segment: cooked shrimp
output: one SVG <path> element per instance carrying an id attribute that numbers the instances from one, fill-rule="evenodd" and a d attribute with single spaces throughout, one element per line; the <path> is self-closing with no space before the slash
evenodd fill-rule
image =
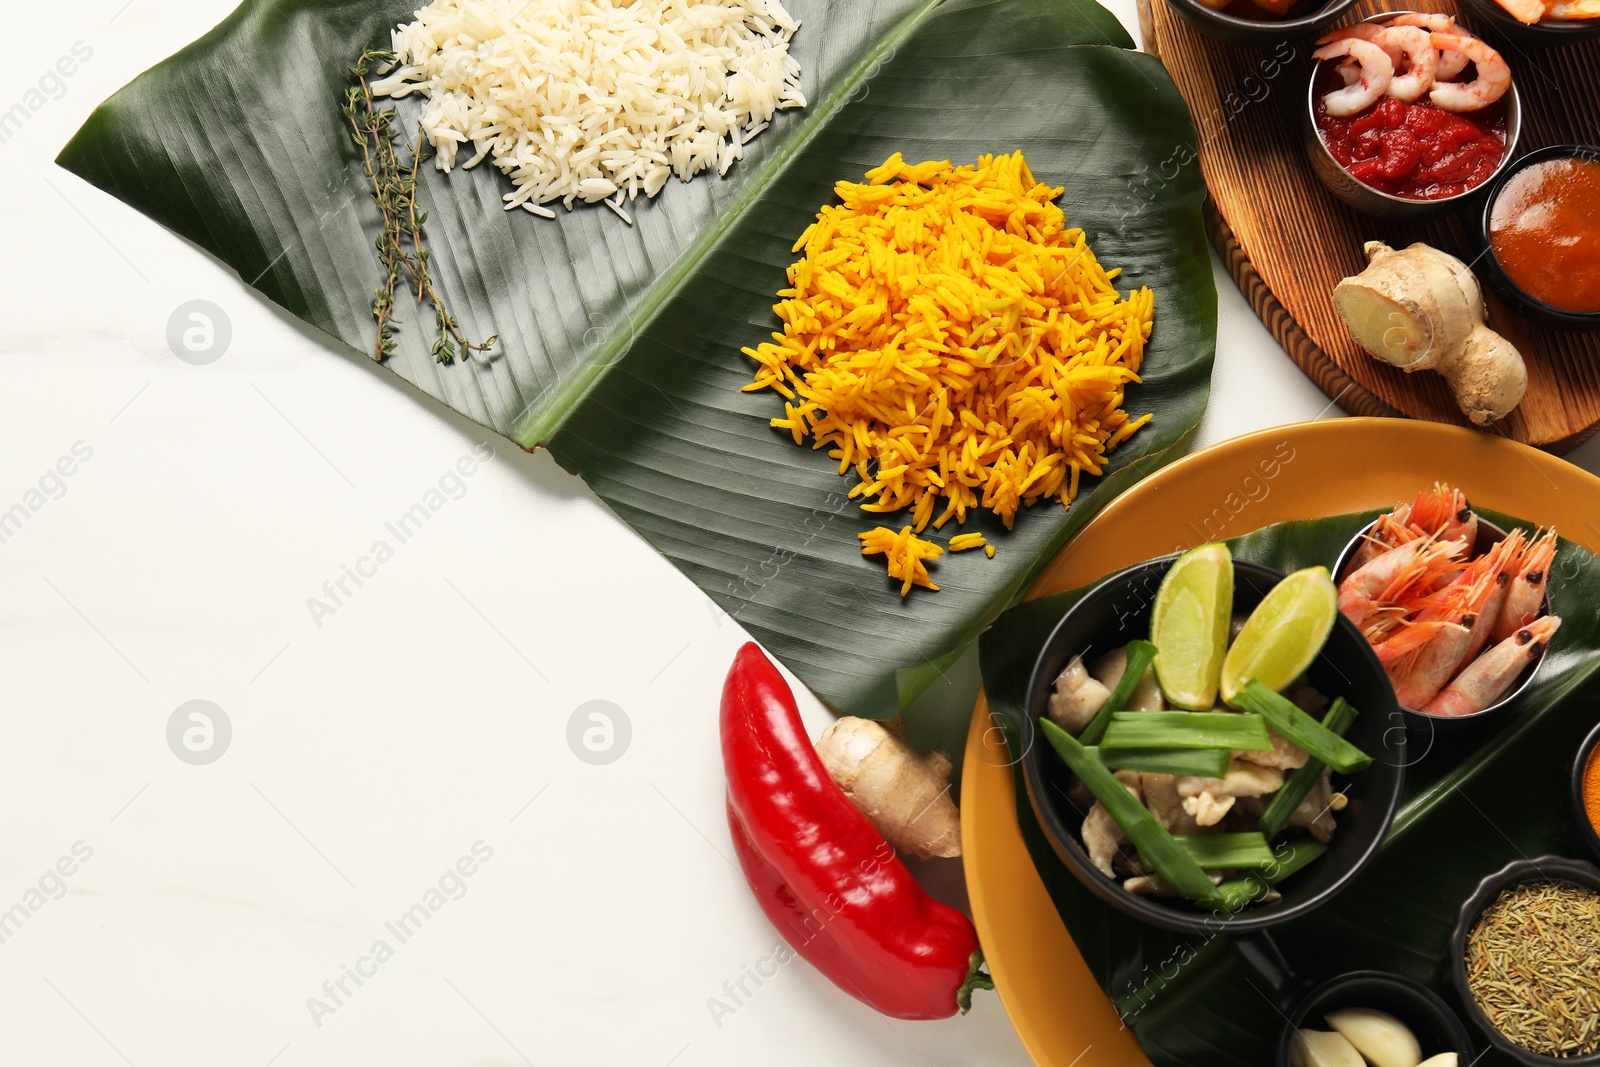
<path id="1" fill-rule="evenodd" d="M 1453 17 L 1442 13 L 1408 13 L 1397 16 L 1388 25 L 1419 27 L 1437 34 L 1459 37 L 1472 36 L 1457 25 Z M 1436 81 L 1445 81 L 1453 78 L 1463 70 L 1469 61 L 1465 53 L 1455 46 L 1446 49 L 1433 42 L 1437 53 L 1434 74 Z"/>
<path id="2" fill-rule="evenodd" d="M 1393 513 L 1380 516 L 1369 531 L 1347 567 L 1347 573 L 1351 573 L 1384 552 L 1406 542 L 1426 536 L 1424 532 L 1413 527 Z"/>
<path id="3" fill-rule="evenodd" d="M 1339 589 L 1340 610 L 1365 633 L 1385 633 L 1407 612 L 1399 603 L 1416 590 L 1428 588 L 1441 571 L 1450 570 L 1466 547 L 1464 541 L 1443 542 L 1425 538 L 1411 541 L 1383 553 L 1345 578 Z"/>
<path id="4" fill-rule="evenodd" d="M 1460 491 L 1437 481 L 1432 488 L 1419 493 L 1410 505 L 1404 506 L 1403 522 L 1443 541 L 1464 540 L 1469 548 L 1475 544 L 1478 524 L 1477 517 L 1465 495 Z M 1396 517 L 1402 517 L 1398 508 Z"/>
<path id="5" fill-rule="evenodd" d="M 1421 710 L 1428 714 L 1451 717 L 1473 714 L 1483 710 L 1501 699 L 1527 665 L 1538 658 L 1560 625 L 1560 617 L 1548 616 L 1534 621 L 1484 653 Z"/>
<path id="6" fill-rule="evenodd" d="M 1504 59 L 1497 51 L 1481 40 L 1435 33 L 1431 36 L 1435 47 L 1440 49 L 1451 48 L 1459 49 L 1476 67 L 1476 78 L 1470 82 L 1436 82 L 1429 97 L 1433 104 L 1444 110 L 1454 112 L 1467 112 L 1479 110 L 1499 100 L 1511 85 L 1511 72 Z"/>
<path id="7" fill-rule="evenodd" d="M 1394 64 L 1382 47 L 1371 42 L 1357 38 L 1346 38 L 1326 45 L 1313 52 L 1313 58 L 1320 60 L 1331 60 L 1345 55 L 1357 64 L 1361 73 L 1360 80 L 1325 95 L 1323 101 L 1329 115 L 1336 117 L 1350 117 L 1375 104 L 1388 91 L 1394 75 Z"/>
<path id="8" fill-rule="evenodd" d="M 1496 0 L 1501 7 L 1522 23 L 1532 25 L 1542 20 L 1546 14 L 1544 0 Z"/>
<path id="9" fill-rule="evenodd" d="M 1415 709 L 1423 707 L 1436 696 L 1458 671 L 1471 638 L 1470 626 L 1440 621 L 1437 631 L 1426 644 L 1391 664 L 1388 669 L 1397 699 L 1403 707 Z"/>
<path id="10" fill-rule="evenodd" d="M 1547 589 L 1546 579 L 1555 556 L 1557 546 L 1555 531 L 1551 529 L 1526 547 L 1517 562 L 1517 568 L 1510 581 L 1503 606 L 1497 618 L 1491 637 L 1495 641 L 1502 641 L 1525 626 L 1540 614 Z"/>
<path id="11" fill-rule="evenodd" d="M 1478 607 L 1477 616 L 1471 625 L 1472 637 L 1463 662 L 1471 662 L 1490 640 L 1501 615 L 1518 560 L 1525 549 L 1526 539 L 1520 530 L 1514 530 L 1468 569 L 1470 580 L 1487 584 L 1487 589 Z"/>
<path id="12" fill-rule="evenodd" d="M 1406 73 L 1394 75 L 1387 90 L 1387 95 L 1408 103 L 1415 101 L 1433 87 L 1438 55 L 1429 32 L 1420 28 L 1391 26 L 1384 29 L 1382 39 L 1378 42 L 1394 62 L 1397 53 L 1405 58 L 1407 64 Z"/>

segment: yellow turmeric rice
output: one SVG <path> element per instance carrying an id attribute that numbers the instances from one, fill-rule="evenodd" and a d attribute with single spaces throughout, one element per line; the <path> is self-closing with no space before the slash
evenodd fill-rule
<path id="1" fill-rule="evenodd" d="M 923 561 L 938 556 L 937 546 L 912 535 L 987 508 L 1011 528 L 1018 508 L 1049 498 L 1069 506 L 1084 474 L 1101 474 L 1108 452 L 1150 420 L 1124 412 L 1125 387 L 1137 377 L 1152 323 L 1153 295 L 1147 287 L 1121 297 L 1084 239 L 1052 201 L 1064 191 L 1037 183 L 1020 151 L 953 168 L 948 160 L 907 164 L 898 152 L 866 175 L 868 184 L 837 182 L 838 204 L 825 206 L 793 247 L 804 255 L 790 266 L 775 309 L 784 330 L 746 354 L 760 364 L 747 390 L 771 388 L 784 398 L 784 415 L 771 423 L 837 459 L 841 476 L 854 468 L 857 482 L 848 492 L 869 513 L 910 512 L 906 530 L 878 529 L 862 535 L 864 555 L 882 552 L 906 593 L 914 583 L 932 588 Z"/>

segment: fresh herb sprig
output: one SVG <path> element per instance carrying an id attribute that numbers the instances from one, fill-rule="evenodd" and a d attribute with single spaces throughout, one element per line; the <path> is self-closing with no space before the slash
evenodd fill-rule
<path id="1" fill-rule="evenodd" d="M 356 83 L 347 89 L 342 111 L 361 155 L 363 172 L 372 184 L 372 194 L 383 218 L 383 231 L 375 243 L 385 280 L 374 292 L 372 312 L 378 326 L 372 357 L 382 363 L 395 349 L 394 327 L 403 321 L 394 316 L 396 295 L 401 278 L 405 278 L 416 295 L 419 307 L 425 299 L 433 308 L 437 333 L 431 350 L 437 362 L 447 364 L 471 352 L 487 352 L 499 341 L 496 334 L 477 344 L 464 334 L 440 295 L 428 266 L 430 255 L 424 244 L 423 230 L 428 216 L 416 206 L 418 168 L 426 153 L 426 141 L 419 127 L 417 146 L 406 164 L 397 149 L 398 134 L 394 126 L 395 109 L 378 107 L 368 79 L 373 72 L 397 61 L 395 53 L 383 50 L 365 50 L 351 70 Z"/>

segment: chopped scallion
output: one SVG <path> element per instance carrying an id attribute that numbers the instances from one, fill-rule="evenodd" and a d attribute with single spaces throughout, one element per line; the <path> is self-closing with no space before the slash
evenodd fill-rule
<path id="1" fill-rule="evenodd" d="M 1287 699 L 1253 678 L 1239 694 L 1236 702 L 1241 707 L 1260 716 L 1271 729 L 1340 773 L 1348 773 L 1365 768 L 1372 763 L 1372 758 L 1326 727 Z"/>
<path id="2" fill-rule="evenodd" d="M 1123 710 L 1133 691 L 1153 663 L 1157 650 L 1155 645 L 1143 640 L 1133 640 L 1125 647 L 1126 665 L 1123 675 L 1113 689 L 1106 703 L 1079 736 L 1080 742 L 1085 745 L 1095 745 L 1101 740 L 1111 720 L 1112 714 Z"/>
<path id="3" fill-rule="evenodd" d="M 1225 775 L 1230 752 L 1223 749 L 1116 748 L 1110 745 L 1103 744 L 1093 750 L 1105 766 L 1113 770 L 1129 770 L 1155 774 L 1165 774 L 1214 778 L 1220 778 Z"/>
<path id="4" fill-rule="evenodd" d="M 1114 714 L 1104 739 L 1106 746 L 1117 748 L 1165 748 L 1267 751 L 1273 746 L 1266 725 L 1256 714 L 1228 712 L 1176 712 L 1119 712 Z"/>
<path id="5" fill-rule="evenodd" d="M 1294 771 L 1268 805 L 1260 820 L 1260 829 L 1269 839 L 1276 836 L 1316 784 L 1327 764 L 1315 756 L 1311 756 L 1306 764 Z M 1322 725 L 1331 732 L 1342 737 L 1357 718 L 1357 710 L 1340 697 L 1333 704 L 1323 718 Z"/>

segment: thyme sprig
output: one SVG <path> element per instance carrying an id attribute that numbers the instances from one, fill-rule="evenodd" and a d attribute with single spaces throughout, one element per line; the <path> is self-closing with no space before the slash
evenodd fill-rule
<path id="1" fill-rule="evenodd" d="M 397 290 L 402 277 L 411 285 L 419 307 L 425 299 L 433 307 L 437 334 L 431 350 L 438 363 L 451 364 L 459 353 L 487 352 L 499 341 L 496 334 L 477 344 L 466 337 L 442 299 L 429 269 L 430 254 L 422 237 L 428 215 L 416 205 L 418 167 L 426 152 L 426 141 L 419 128 L 416 148 L 407 164 L 398 150 L 394 108 L 378 108 L 368 79 L 373 70 L 396 62 L 396 54 L 385 50 L 365 50 L 350 71 L 357 83 L 347 88 L 342 112 L 352 131 L 352 140 L 361 153 L 362 166 L 383 219 L 383 230 L 376 242 L 384 282 L 375 290 L 372 311 L 378 327 L 372 355 L 376 361 L 384 361 L 396 347 L 394 327 L 403 321 L 394 316 Z"/>

